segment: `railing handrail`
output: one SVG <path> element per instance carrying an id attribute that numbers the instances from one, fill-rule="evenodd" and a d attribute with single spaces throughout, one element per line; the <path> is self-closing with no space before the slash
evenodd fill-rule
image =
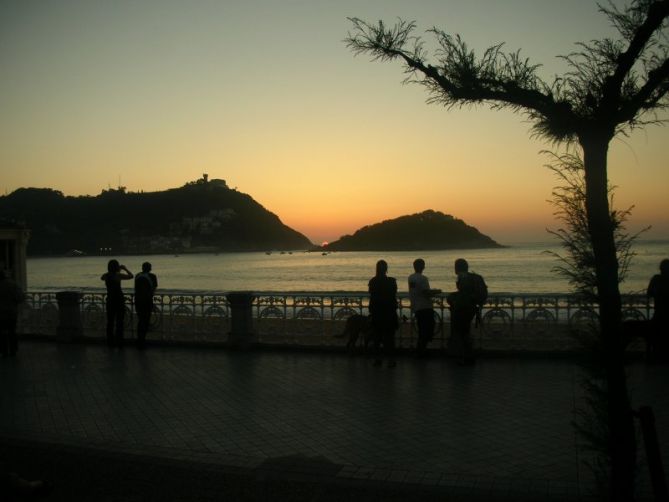
<path id="1" fill-rule="evenodd" d="M 281 290 L 250 290 L 249 292 L 256 296 L 282 295 L 287 296 L 322 296 L 335 297 L 358 296 L 369 297 L 369 292 L 364 290 L 352 291 L 322 291 L 300 290 L 291 291 Z M 489 292 L 488 298 L 505 297 L 516 297 L 577 298 L 576 294 L 568 292 L 500 292 Z M 224 296 L 230 293 L 237 292 L 236 290 L 225 291 L 221 290 L 162 289 L 156 292 L 156 296 L 165 295 L 199 295 Z M 102 288 L 64 288 L 28 291 L 27 294 L 55 294 L 62 291 L 80 292 L 84 294 L 106 294 L 106 290 Z M 621 292 L 621 297 L 648 298 L 644 293 L 629 293 Z M 445 298 L 453 291 L 445 291 L 433 297 L 437 298 Z M 397 296 L 403 298 L 409 298 L 409 292 L 398 291 Z M 123 291 L 126 296 L 133 296 L 133 290 L 129 288 Z"/>

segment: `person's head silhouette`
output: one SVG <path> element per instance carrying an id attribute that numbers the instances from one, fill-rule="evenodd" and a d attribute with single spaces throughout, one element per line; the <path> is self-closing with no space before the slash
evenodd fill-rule
<path id="1" fill-rule="evenodd" d="M 660 264 L 660 268 L 661 274 L 665 276 L 669 276 L 669 259 L 663 259 Z"/>
<path id="2" fill-rule="evenodd" d="M 465 259 L 461 258 L 455 260 L 455 264 L 454 266 L 455 270 L 455 273 L 458 274 L 468 272 L 468 263 Z"/>

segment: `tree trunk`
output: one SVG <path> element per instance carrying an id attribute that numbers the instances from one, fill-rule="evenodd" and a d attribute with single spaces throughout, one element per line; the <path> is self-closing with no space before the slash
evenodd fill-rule
<path id="1" fill-rule="evenodd" d="M 622 333 L 622 311 L 619 287 L 618 264 L 613 224 L 609 206 L 607 168 L 607 157 L 608 145 L 613 135 L 600 133 L 579 138 L 583 149 L 586 187 L 586 207 L 589 231 L 594 252 L 597 289 L 600 312 L 600 326 L 604 355 L 608 400 L 609 439 L 608 446 L 611 463 L 610 482 L 610 501 L 634 501 L 634 484 L 636 460 L 636 439 L 632 412 L 629 400 L 624 362 L 624 349 Z"/>

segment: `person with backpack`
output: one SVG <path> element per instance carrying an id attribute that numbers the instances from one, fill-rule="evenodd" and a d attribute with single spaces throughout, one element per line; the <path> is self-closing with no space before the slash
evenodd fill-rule
<path id="1" fill-rule="evenodd" d="M 471 335 L 471 326 L 472 320 L 476 319 L 476 325 L 480 323 L 481 308 L 487 299 L 487 286 L 482 276 L 473 272 L 469 272 L 468 262 L 461 257 L 455 261 L 456 286 L 457 290 L 446 297 L 451 310 L 451 327 L 452 337 L 461 344 L 460 364 L 465 365 L 475 364 L 475 357 Z"/>
<path id="2" fill-rule="evenodd" d="M 157 276 L 151 272 L 153 266 L 148 262 L 142 263 L 142 272 L 135 276 L 134 293 L 134 301 L 138 319 L 137 326 L 137 348 L 141 350 L 145 348 L 146 335 L 149 329 L 151 315 L 154 305 L 152 300 L 158 285 Z"/>

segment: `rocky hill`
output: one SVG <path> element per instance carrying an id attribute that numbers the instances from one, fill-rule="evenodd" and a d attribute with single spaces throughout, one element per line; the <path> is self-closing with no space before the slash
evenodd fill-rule
<path id="1" fill-rule="evenodd" d="M 343 236 L 339 240 L 329 243 L 325 249 L 331 251 L 375 251 L 432 250 L 490 248 L 503 247 L 492 239 L 461 220 L 437 211 L 428 210 L 421 213 L 405 216 L 364 227 L 358 230 L 352 235 Z"/>
<path id="2" fill-rule="evenodd" d="M 98 196 L 64 196 L 61 192 L 50 189 L 22 188 L 0 198 L 0 218 L 24 223 L 32 231 L 28 247 L 28 255 L 60 255 L 72 250 L 79 250 L 86 254 L 164 253 L 169 252 L 292 250 L 313 248 L 307 237 L 283 224 L 277 216 L 264 208 L 249 195 L 229 188 L 224 180 L 210 180 L 206 177 L 178 188 L 155 192 L 126 192 L 124 188 L 105 190 Z"/>

